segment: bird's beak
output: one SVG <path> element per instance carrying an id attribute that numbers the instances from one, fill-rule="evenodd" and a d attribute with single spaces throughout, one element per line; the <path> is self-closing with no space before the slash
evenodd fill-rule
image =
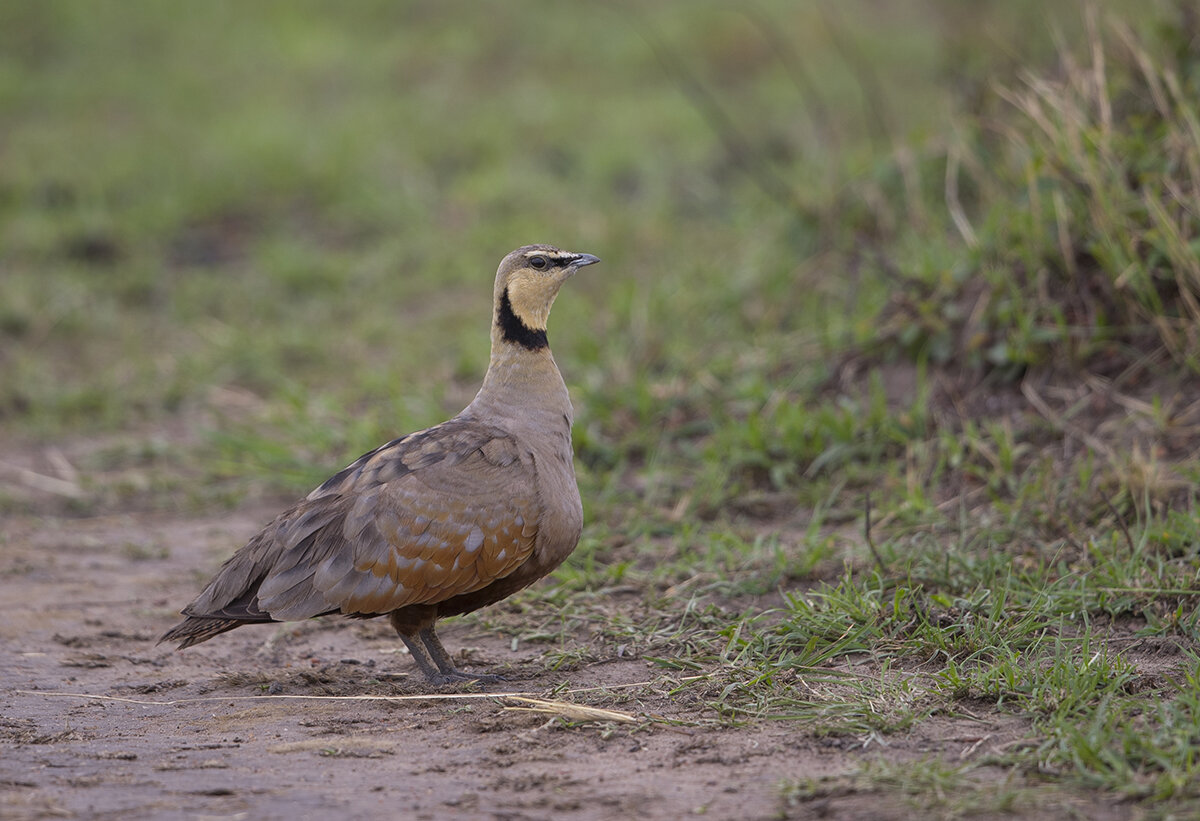
<path id="1" fill-rule="evenodd" d="M 599 258 L 593 255 L 584 253 L 585 254 L 578 254 L 575 260 L 571 263 L 573 267 L 578 268 L 597 263 L 601 261 Z"/>

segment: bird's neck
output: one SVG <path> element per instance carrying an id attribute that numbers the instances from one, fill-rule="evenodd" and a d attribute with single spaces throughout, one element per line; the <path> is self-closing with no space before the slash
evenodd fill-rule
<path id="1" fill-rule="evenodd" d="M 522 424 L 544 425 L 552 421 L 556 423 L 563 415 L 570 421 L 573 417 L 568 392 L 542 331 L 538 336 L 541 344 L 528 344 L 512 337 L 518 335 L 498 321 L 493 325 L 490 363 L 479 392 L 469 407 L 484 418 L 506 418 Z"/>

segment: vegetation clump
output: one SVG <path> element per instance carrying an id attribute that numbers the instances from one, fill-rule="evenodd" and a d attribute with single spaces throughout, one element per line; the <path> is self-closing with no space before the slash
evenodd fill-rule
<path id="1" fill-rule="evenodd" d="M 1176 25 L 1162 27 L 1153 45 L 1119 19 L 1089 19 L 1087 48 L 1081 56 L 1062 46 L 1058 68 L 1049 72 L 1025 70 L 1015 82 L 997 81 L 946 156 L 946 212 L 969 253 L 951 271 L 916 268 L 903 273 L 906 287 L 888 306 L 883 337 L 896 340 L 916 356 L 1020 375 L 1028 366 L 1085 367 L 1112 374 L 1144 357 L 1154 362 L 1159 351 L 1190 372 L 1200 370 L 1200 101 L 1200 17 L 1187 4 L 1179 4 Z"/>

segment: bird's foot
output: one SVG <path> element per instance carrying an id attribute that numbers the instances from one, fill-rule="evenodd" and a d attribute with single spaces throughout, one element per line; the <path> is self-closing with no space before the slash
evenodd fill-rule
<path id="1" fill-rule="evenodd" d="M 417 666 L 428 682 L 436 686 L 455 684 L 467 682 L 492 683 L 504 681 L 503 676 L 488 674 L 471 674 L 458 669 L 453 660 L 436 635 L 431 624 L 414 635 L 397 628 L 400 636 Z"/>
<path id="2" fill-rule="evenodd" d="M 419 631 L 419 636 L 428 652 L 430 660 L 436 665 L 438 673 L 442 676 L 447 677 L 449 682 L 476 681 L 480 683 L 492 683 L 505 680 L 500 676 L 487 674 L 471 674 L 459 670 L 437 636 L 432 625 Z M 422 670 L 428 674 L 432 671 Z M 414 652 L 414 659 L 418 658 Z M 406 644 L 411 640 L 406 639 Z"/>

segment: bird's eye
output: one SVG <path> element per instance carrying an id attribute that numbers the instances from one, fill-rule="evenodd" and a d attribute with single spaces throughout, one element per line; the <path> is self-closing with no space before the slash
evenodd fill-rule
<path id="1" fill-rule="evenodd" d="M 547 268 L 549 264 L 548 260 L 542 256 L 535 256 L 529 259 L 530 266 L 536 270 L 543 270 Z"/>

